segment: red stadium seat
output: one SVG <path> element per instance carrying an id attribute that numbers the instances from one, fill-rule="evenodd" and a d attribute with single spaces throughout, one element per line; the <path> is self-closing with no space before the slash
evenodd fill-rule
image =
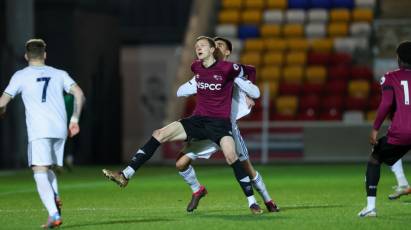
<path id="1" fill-rule="evenodd" d="M 377 110 L 380 103 L 381 97 L 380 95 L 373 95 L 369 98 L 368 102 L 369 100 L 368 106 L 368 110 Z"/>
<path id="2" fill-rule="evenodd" d="M 324 98 L 321 103 L 321 109 L 324 111 L 329 111 L 333 109 L 341 111 L 341 110 L 343 107 L 343 97 L 341 96 L 330 96 Z"/>
<path id="3" fill-rule="evenodd" d="M 290 84 L 284 83 L 279 85 L 279 91 L 280 95 L 298 95 L 300 93 L 301 89 L 302 88 L 300 84 Z"/>
<path id="4" fill-rule="evenodd" d="M 372 70 L 369 67 L 365 66 L 355 66 L 351 68 L 351 75 L 353 79 L 357 79 L 372 80 L 373 76 Z"/>
<path id="5" fill-rule="evenodd" d="M 328 74 L 329 80 L 345 80 L 345 81 L 349 79 L 350 77 L 350 70 L 349 66 L 333 66 L 328 69 Z"/>
<path id="6" fill-rule="evenodd" d="M 367 99 L 365 98 L 351 97 L 347 97 L 345 101 L 345 108 L 348 110 L 362 110 L 360 111 L 366 110 L 367 106 Z"/>
<path id="7" fill-rule="evenodd" d="M 277 121 L 290 121 L 295 120 L 296 116 L 294 115 L 282 114 L 278 113 L 274 113 L 274 114 L 270 116 L 270 120 Z"/>
<path id="8" fill-rule="evenodd" d="M 350 54 L 346 53 L 335 53 L 331 55 L 330 59 L 331 65 L 336 65 L 334 66 L 341 65 L 350 65 L 352 62 L 352 58 Z"/>
<path id="9" fill-rule="evenodd" d="M 309 54 L 308 52 L 307 59 L 308 65 L 328 65 L 330 60 L 330 54 L 328 53 L 314 52 L 310 52 Z"/>
<path id="10" fill-rule="evenodd" d="M 308 110 L 303 110 L 297 115 L 297 119 L 299 120 L 306 121 L 313 121 L 318 119 L 319 113 L 318 115 L 318 110 L 312 109 L 306 109 Z"/>
<path id="11" fill-rule="evenodd" d="M 347 82 L 343 80 L 334 80 L 329 82 L 328 82 L 326 87 L 324 88 L 326 96 L 327 95 L 343 95 L 346 93 L 347 89 Z"/>
<path id="12" fill-rule="evenodd" d="M 320 107 L 320 100 L 319 96 L 315 95 L 307 95 L 309 96 L 305 96 L 300 99 L 299 108 L 304 111 L 310 109 L 318 110 Z"/>
<path id="13" fill-rule="evenodd" d="M 303 85 L 303 89 L 302 90 L 304 95 L 311 95 L 309 94 L 321 95 L 323 91 L 324 85 L 322 84 L 316 84 L 308 83 Z"/>
<path id="14" fill-rule="evenodd" d="M 374 81 L 374 82 L 371 83 L 370 87 L 371 95 L 380 95 L 381 93 L 381 87 L 380 83 Z"/>
<path id="15" fill-rule="evenodd" d="M 320 120 L 329 121 L 338 121 L 342 119 L 342 117 L 341 110 L 332 109 L 330 110 L 321 112 L 319 118 Z"/>

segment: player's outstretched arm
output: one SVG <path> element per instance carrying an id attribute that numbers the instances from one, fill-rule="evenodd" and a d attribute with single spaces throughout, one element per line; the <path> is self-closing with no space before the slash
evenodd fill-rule
<path id="1" fill-rule="evenodd" d="M 9 95 L 5 93 L 3 93 L 3 94 L 0 98 L 0 117 L 4 116 L 4 115 L 6 111 L 7 104 L 11 101 L 12 97 Z"/>
<path id="2" fill-rule="evenodd" d="M 78 123 L 80 118 L 83 106 L 85 102 L 85 99 L 84 94 L 80 87 L 77 85 L 73 85 L 70 90 L 70 95 L 71 93 L 74 97 L 73 109 L 73 113 L 70 119 L 69 130 L 69 136 L 72 137 L 76 135 L 80 132 L 80 128 Z"/>
<path id="3" fill-rule="evenodd" d="M 235 77 L 234 83 L 251 98 L 255 99 L 260 97 L 260 92 L 259 88 L 250 81 L 241 77 L 237 77 L 236 79 Z"/>
<path id="4" fill-rule="evenodd" d="M 194 76 L 191 80 L 185 83 L 178 88 L 177 93 L 177 97 L 186 97 L 194 95 L 197 93 L 197 84 Z"/>

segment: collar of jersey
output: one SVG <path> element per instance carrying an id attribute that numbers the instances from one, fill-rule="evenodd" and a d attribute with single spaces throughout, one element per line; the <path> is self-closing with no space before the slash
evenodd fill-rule
<path id="1" fill-rule="evenodd" d="M 211 65 L 207 67 L 204 66 L 202 62 L 201 61 L 201 66 L 206 69 L 208 69 L 214 67 L 217 63 L 219 61 L 215 60 L 215 62 Z"/>

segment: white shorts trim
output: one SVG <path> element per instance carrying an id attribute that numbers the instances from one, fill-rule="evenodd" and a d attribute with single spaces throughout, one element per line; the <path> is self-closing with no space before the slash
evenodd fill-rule
<path id="1" fill-rule="evenodd" d="M 66 139 L 52 138 L 45 138 L 41 139 L 37 139 L 29 142 L 28 147 L 28 164 L 30 168 L 32 165 L 41 166 L 47 166 L 54 165 L 63 166 L 64 147 Z"/>

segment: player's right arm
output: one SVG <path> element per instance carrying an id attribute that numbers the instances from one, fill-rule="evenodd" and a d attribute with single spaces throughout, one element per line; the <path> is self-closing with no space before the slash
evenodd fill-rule
<path id="1" fill-rule="evenodd" d="M 1 117 L 5 114 L 7 106 L 7 104 L 11 101 L 12 97 L 6 93 L 2 93 L 4 94 L 0 97 L 0 117 Z"/>
<path id="2" fill-rule="evenodd" d="M 69 130 L 69 136 L 72 137 L 76 135 L 80 132 L 80 128 L 78 124 L 81 114 L 83 106 L 85 102 L 85 97 L 83 92 L 80 87 L 76 84 L 73 84 L 70 89 L 69 93 L 73 95 L 74 97 L 73 109 L 73 113 L 70 119 Z"/>
<path id="3" fill-rule="evenodd" d="M 382 96 L 380 104 L 378 108 L 377 114 L 376 118 L 374 122 L 373 128 L 370 135 L 370 143 L 374 145 L 375 144 L 377 143 L 378 130 L 379 130 L 384 120 L 391 110 L 394 103 L 394 89 L 391 83 L 390 78 L 389 76 L 383 76 L 380 83 L 381 85 L 382 92 Z"/>
<path id="4" fill-rule="evenodd" d="M 191 80 L 185 83 L 178 88 L 177 93 L 177 97 L 189 97 L 187 96 L 195 95 L 197 92 L 197 84 L 194 76 Z"/>

